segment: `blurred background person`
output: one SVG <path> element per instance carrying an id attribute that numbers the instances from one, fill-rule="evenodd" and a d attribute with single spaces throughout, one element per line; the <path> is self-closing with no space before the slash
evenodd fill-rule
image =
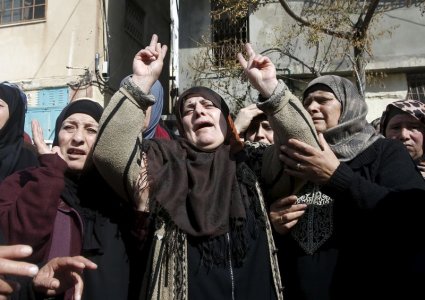
<path id="1" fill-rule="evenodd" d="M 0 83 L 0 182 L 6 177 L 16 171 L 24 169 L 33 166 L 37 166 L 38 162 L 36 153 L 30 144 L 24 142 L 24 126 L 27 100 L 25 94 L 15 85 L 5 82 Z"/>
<path id="2" fill-rule="evenodd" d="M 396 101 L 387 105 L 386 109 L 383 113 L 381 119 L 381 131 L 384 136 L 391 139 L 398 139 L 405 145 L 410 155 L 415 162 L 423 177 L 425 178 L 425 156 L 424 152 L 425 144 L 425 104 L 419 101 L 410 99 Z"/>
<path id="3" fill-rule="evenodd" d="M 273 130 L 270 125 L 266 115 L 263 111 L 259 109 L 255 103 L 247 106 L 241 109 L 237 115 L 234 123 L 237 130 L 241 139 L 245 141 L 256 142 L 260 142 L 266 144 L 274 144 L 273 135 Z"/>

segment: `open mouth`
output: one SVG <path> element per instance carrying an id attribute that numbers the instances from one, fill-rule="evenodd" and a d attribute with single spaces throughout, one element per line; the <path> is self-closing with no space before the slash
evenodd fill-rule
<path id="1" fill-rule="evenodd" d="M 201 122 L 199 123 L 194 125 L 193 130 L 194 128 L 194 131 L 208 127 L 212 127 L 213 125 L 212 123 L 208 122 Z"/>
<path id="2" fill-rule="evenodd" d="M 84 155 L 87 153 L 83 150 L 75 148 L 70 148 L 72 149 L 68 149 L 67 154 L 72 155 Z"/>

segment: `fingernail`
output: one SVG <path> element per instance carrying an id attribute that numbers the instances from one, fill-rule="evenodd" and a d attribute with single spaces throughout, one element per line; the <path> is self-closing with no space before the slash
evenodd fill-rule
<path id="1" fill-rule="evenodd" d="M 30 255 L 32 252 L 32 248 L 29 246 L 22 246 L 20 250 L 23 255 Z"/>
<path id="2" fill-rule="evenodd" d="M 38 272 L 39 271 L 38 267 L 34 265 L 34 266 L 29 267 L 29 270 L 30 274 L 35 276 Z"/>

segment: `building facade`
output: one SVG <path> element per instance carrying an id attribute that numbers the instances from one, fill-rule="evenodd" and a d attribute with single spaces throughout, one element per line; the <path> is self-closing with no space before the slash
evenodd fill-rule
<path id="1" fill-rule="evenodd" d="M 220 89 L 228 102 L 239 101 L 228 95 L 238 95 L 247 102 L 252 101 L 255 96 L 246 97 L 247 86 L 239 80 L 229 80 L 221 69 L 219 63 L 215 63 L 215 69 L 210 67 L 207 72 L 201 71 L 203 60 L 197 62 L 200 57 L 209 57 L 212 62 L 219 57 L 226 57 L 231 51 L 235 56 L 234 45 L 230 36 L 242 43 L 247 41 L 251 42 L 258 53 L 266 53 L 277 66 L 279 76 L 288 80 L 288 84 L 295 93 L 299 93 L 314 76 L 305 65 L 311 65 L 315 55 L 314 48 L 306 46 L 305 36 L 301 34 L 289 41 L 284 38 L 293 30 L 295 22 L 284 10 L 279 1 L 261 1 L 257 9 L 247 14 L 246 20 L 236 24 L 224 23 L 219 24 L 211 18 L 210 13 L 215 1 L 201 0 L 181 1 L 180 18 L 180 62 L 180 88 L 190 86 L 193 81 Z M 380 16 L 374 19 L 370 33 L 374 38 L 372 42 L 371 57 L 367 65 L 368 79 L 365 95 L 369 106 L 368 120 L 370 121 L 380 116 L 386 105 L 392 101 L 405 98 L 407 94 L 411 97 L 425 101 L 425 45 L 419 37 L 425 35 L 425 17 L 423 13 L 423 1 L 405 1 L 381 0 L 379 5 L 386 8 Z M 321 70 L 321 74 L 336 74 L 354 79 L 351 64 L 347 56 L 340 53 L 341 59 L 335 59 Z M 324 1 L 295 0 L 287 2 L 296 13 L 311 6 Z M 218 56 L 214 49 L 217 45 L 217 36 L 227 42 L 222 45 L 223 50 Z M 292 58 L 272 49 L 281 49 L 290 44 Z M 204 45 L 212 42 L 214 47 L 207 49 Z M 209 51 L 209 56 L 202 54 Z"/>

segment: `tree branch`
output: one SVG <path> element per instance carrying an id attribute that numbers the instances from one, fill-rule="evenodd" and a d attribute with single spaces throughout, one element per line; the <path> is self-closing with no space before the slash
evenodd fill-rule
<path id="1" fill-rule="evenodd" d="M 280 3 L 284 10 L 297 22 L 304 26 L 317 28 L 320 31 L 328 35 L 337 37 L 348 40 L 352 38 L 352 34 L 350 32 L 336 31 L 335 31 L 331 29 L 318 26 L 310 22 L 306 19 L 298 15 L 291 9 L 286 0 L 279 0 Z"/>
<path id="2" fill-rule="evenodd" d="M 373 1 L 370 5 L 367 11 L 363 21 L 359 29 L 360 31 L 360 37 L 363 39 L 371 22 L 375 14 L 375 12 L 380 1 L 381 0 L 373 0 Z"/>
<path id="3" fill-rule="evenodd" d="M 320 72 L 313 67 L 308 65 L 303 61 L 295 56 L 289 52 L 282 49 L 276 48 L 270 48 L 261 52 L 262 55 L 265 54 L 273 52 L 278 52 L 296 61 L 309 70 L 312 74 L 316 76 L 320 76 Z"/>

